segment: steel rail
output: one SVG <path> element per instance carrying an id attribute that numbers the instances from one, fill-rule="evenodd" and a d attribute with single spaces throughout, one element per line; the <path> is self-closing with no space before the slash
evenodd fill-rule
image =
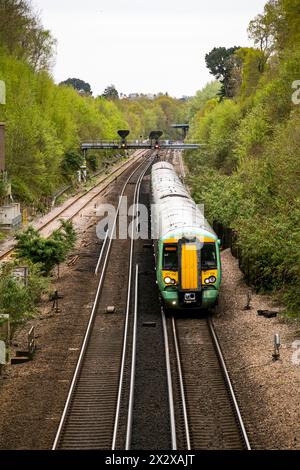
<path id="1" fill-rule="evenodd" d="M 125 450 L 130 450 L 131 446 L 132 430 L 133 417 L 134 395 L 135 381 L 136 359 L 137 329 L 138 291 L 139 269 L 138 263 L 136 265 L 135 287 L 134 308 L 133 329 L 133 333 L 132 335 L 133 339 L 132 348 L 131 371 L 130 391 L 129 395 L 128 414 L 126 435 L 126 439 Z"/>
<path id="2" fill-rule="evenodd" d="M 109 230 L 107 230 L 104 241 L 103 242 L 102 246 L 98 260 L 95 270 L 95 275 L 97 275 L 99 270 L 100 265 L 103 257 L 104 252 L 107 242 L 109 234 Z"/>
<path id="3" fill-rule="evenodd" d="M 116 177 L 120 176 L 129 168 L 132 163 L 128 164 L 137 157 L 140 155 L 136 155 L 138 156 L 132 158 L 132 160 L 126 161 L 121 165 L 106 176 L 104 176 L 101 180 L 94 184 L 91 188 L 87 189 L 84 193 L 77 196 L 74 201 L 72 201 L 69 205 L 64 208 L 54 217 L 44 224 L 43 226 L 39 227 L 38 231 L 41 231 L 56 219 L 64 212 L 74 205 L 77 202 L 84 197 L 98 186 L 106 181 L 108 183 L 102 188 L 89 200 L 77 211 L 67 220 L 71 220 L 83 209 L 94 199 L 100 194 L 108 188 L 112 181 L 107 181 L 112 176 L 120 170 L 123 170 Z"/>
<path id="4" fill-rule="evenodd" d="M 225 362 L 219 343 L 213 324 L 211 318 L 208 318 L 209 331 L 210 331 L 213 341 L 218 357 L 222 370 L 230 395 L 234 408 L 234 409 L 238 422 L 243 438 L 245 445 L 247 450 L 251 450 L 250 444 L 244 424 L 239 408 L 239 407 L 233 387 L 229 376 Z"/>
<path id="5" fill-rule="evenodd" d="M 84 358 L 95 317 L 104 279 L 107 266 L 113 238 L 121 202 L 122 197 L 129 182 L 132 177 L 144 163 L 144 160 L 134 170 L 129 176 L 124 185 L 120 196 L 119 197 L 119 202 L 116 213 L 110 237 L 109 238 L 109 244 L 107 249 L 105 258 L 103 263 L 102 270 L 97 289 L 94 301 L 92 310 L 86 331 L 79 356 L 66 401 L 62 415 L 56 435 L 53 445 L 52 450 L 56 450 L 60 439 L 67 414 L 72 398 L 75 386 L 79 376 L 81 366 Z M 100 257 L 104 253 L 101 249 Z"/>
<path id="6" fill-rule="evenodd" d="M 170 420 L 170 426 L 172 445 L 172 450 L 177 450 L 176 422 L 175 417 L 174 401 L 173 392 L 172 379 L 170 359 L 169 343 L 165 313 L 163 307 L 161 307 L 161 312 L 163 328 L 164 339 L 165 351 L 165 356 L 167 373 L 168 395 L 169 404 Z"/>
<path id="7" fill-rule="evenodd" d="M 183 413 L 185 430 L 185 434 L 187 446 L 187 450 L 191 450 L 190 435 L 189 427 L 187 410 L 186 403 L 186 398 L 184 388 L 183 377 L 181 363 L 179 348 L 178 340 L 175 322 L 174 315 L 171 319 L 172 325 L 173 337 L 174 341 L 176 357 L 178 374 L 180 386 L 181 399 L 182 403 L 182 409 Z"/>
<path id="8" fill-rule="evenodd" d="M 125 317 L 125 322 L 123 340 L 123 347 L 121 364 L 120 371 L 120 375 L 115 419 L 113 435 L 112 444 L 112 450 L 115 450 L 117 437 L 119 420 L 121 403 L 123 382 L 124 378 L 127 344 L 128 333 L 129 319 L 130 303 L 131 295 L 131 287 L 133 256 L 134 236 L 134 232 L 137 227 L 137 217 L 132 225 L 129 260 L 128 277 L 127 297 Z M 139 195 L 141 183 L 144 176 L 151 164 L 153 159 L 151 159 L 149 163 L 140 175 L 135 188 L 134 197 L 134 203 L 135 211 L 133 216 L 137 215 L 137 203 L 136 203 L 139 199 Z"/>
<path id="9" fill-rule="evenodd" d="M 130 160 L 125 161 L 122 165 L 115 169 L 108 175 L 104 177 L 94 185 L 83 193 L 78 195 L 72 202 L 63 208 L 52 218 L 36 229 L 39 233 L 40 232 L 57 219 L 65 212 L 78 202 L 78 201 L 84 197 L 98 186 L 102 184 L 106 181 L 110 179 L 110 177 L 116 173 L 121 170 L 117 177 L 122 175 L 136 160 L 140 156 L 140 152 L 136 157 L 134 157 Z M 70 217 L 66 220 L 71 220 L 82 210 L 94 199 L 100 194 L 108 188 L 112 181 L 108 181 L 106 185 L 103 187 L 95 194 L 82 206 Z M 4 259 L 14 251 L 15 245 L 0 255 L 0 260 Z"/>

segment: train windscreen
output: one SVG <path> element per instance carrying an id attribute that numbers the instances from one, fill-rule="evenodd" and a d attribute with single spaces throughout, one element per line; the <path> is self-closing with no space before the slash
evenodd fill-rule
<path id="1" fill-rule="evenodd" d="M 163 269 L 177 271 L 178 269 L 178 262 L 177 245 L 164 245 L 163 256 Z"/>
<path id="2" fill-rule="evenodd" d="M 201 260 L 202 268 L 205 269 L 216 269 L 217 267 L 217 259 L 216 254 L 215 243 L 204 243 L 204 244 L 201 250 Z"/>

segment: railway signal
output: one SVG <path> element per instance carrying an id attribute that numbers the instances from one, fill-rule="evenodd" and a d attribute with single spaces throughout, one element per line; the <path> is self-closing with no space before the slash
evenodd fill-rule
<path id="1" fill-rule="evenodd" d="M 160 149 L 159 139 L 163 134 L 163 132 L 161 131 L 152 131 L 149 135 L 150 144 L 151 148 L 158 149 Z M 154 144 L 153 142 L 154 140 Z"/>
<path id="2" fill-rule="evenodd" d="M 126 136 L 127 137 L 129 135 L 130 131 L 128 130 L 118 130 L 118 135 L 121 137 L 121 141 L 120 148 L 124 149 L 127 148 Z"/>
<path id="3" fill-rule="evenodd" d="M 88 150 L 92 149 L 96 150 L 109 149 L 131 149 L 135 150 L 142 149 L 162 149 L 185 150 L 196 150 L 200 148 L 205 146 L 204 144 L 194 143 L 173 142 L 160 140 L 161 136 L 163 135 L 163 131 L 154 131 L 150 132 L 148 140 L 143 142 L 140 142 L 136 140 L 132 141 L 128 141 L 126 138 L 129 134 L 129 130 L 119 130 L 117 134 L 121 137 L 121 141 L 104 141 L 100 140 L 96 141 L 84 142 L 81 145 L 81 149 L 84 153 Z"/>

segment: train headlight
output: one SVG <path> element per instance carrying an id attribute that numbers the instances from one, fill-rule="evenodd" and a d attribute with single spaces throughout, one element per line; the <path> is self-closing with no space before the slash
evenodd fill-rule
<path id="1" fill-rule="evenodd" d="M 176 284 L 176 281 L 173 279 L 167 276 L 167 277 L 164 278 L 164 282 L 167 284 L 172 284 L 172 285 Z"/>
<path id="2" fill-rule="evenodd" d="M 210 276 L 212 277 L 207 278 L 204 280 L 205 284 L 208 284 L 215 283 L 217 279 L 216 278 L 215 276 Z"/>

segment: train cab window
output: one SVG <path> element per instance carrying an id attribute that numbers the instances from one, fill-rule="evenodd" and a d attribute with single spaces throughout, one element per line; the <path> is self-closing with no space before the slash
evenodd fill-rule
<path id="1" fill-rule="evenodd" d="M 217 268 L 217 262 L 215 244 L 213 243 L 204 243 L 204 244 L 201 250 L 201 263 L 203 268 L 206 269 L 213 269 Z"/>
<path id="2" fill-rule="evenodd" d="M 164 245 L 163 252 L 163 269 L 177 271 L 178 269 L 178 260 L 177 249 L 177 245 Z"/>

